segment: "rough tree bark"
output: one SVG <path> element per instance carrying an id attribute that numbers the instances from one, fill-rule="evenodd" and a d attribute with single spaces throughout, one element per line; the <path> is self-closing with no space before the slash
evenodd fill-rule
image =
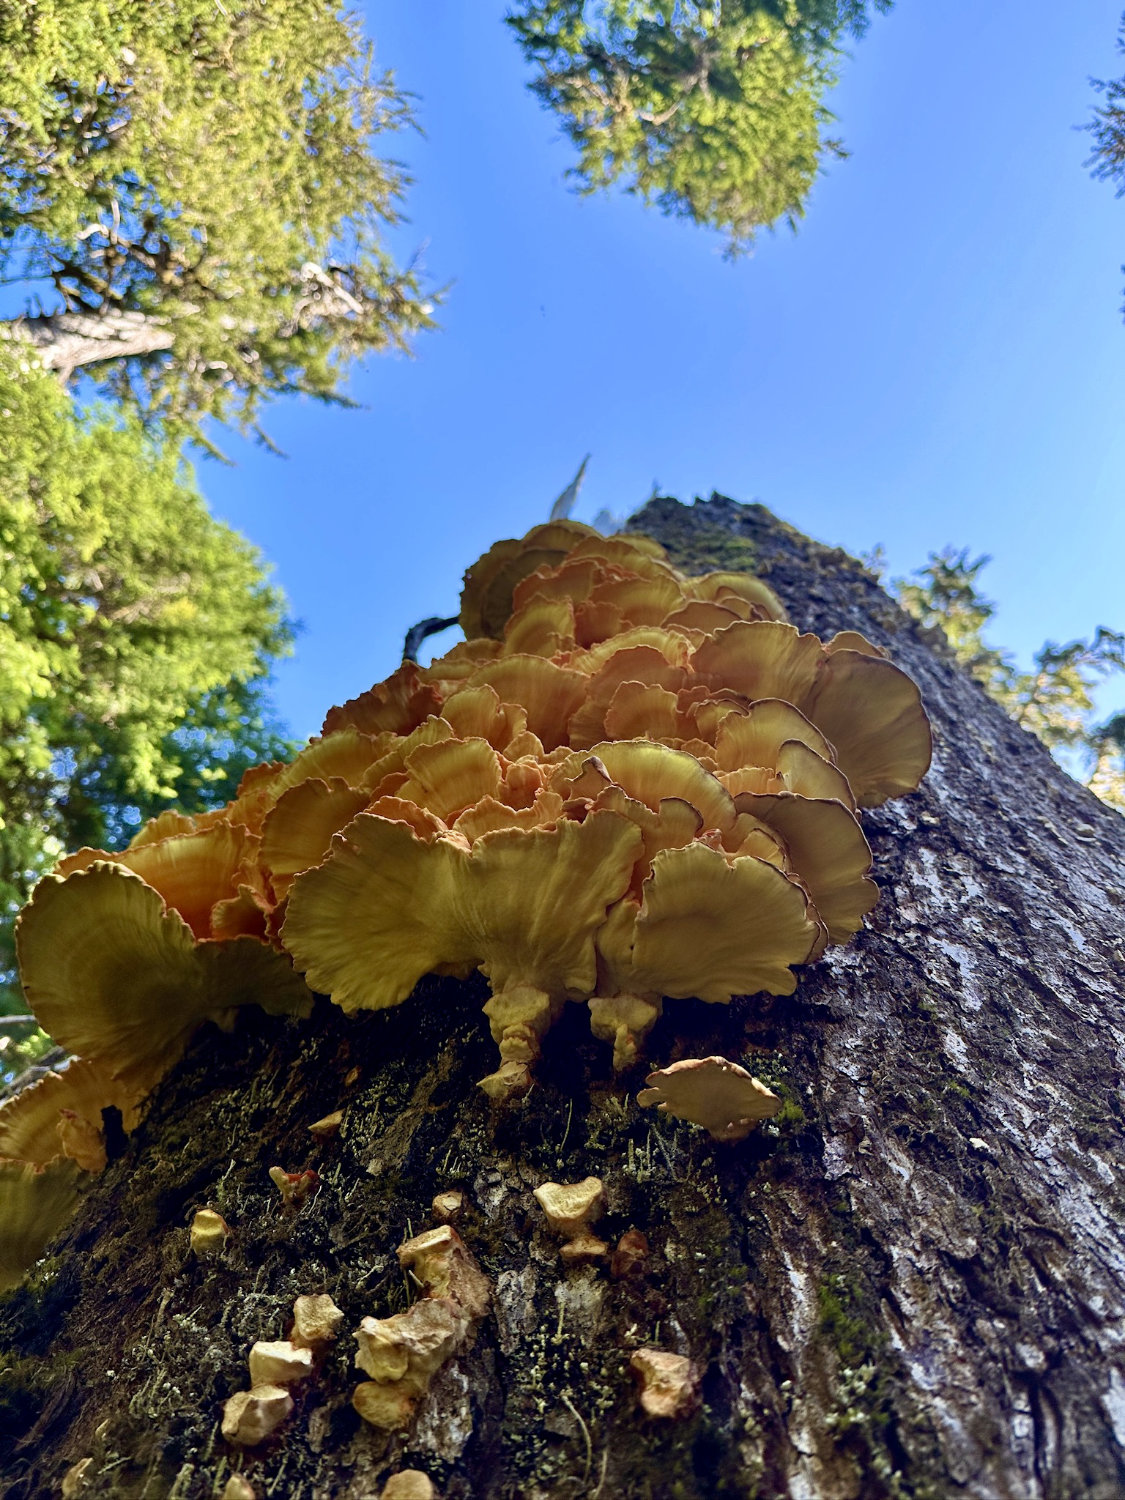
<path id="1" fill-rule="evenodd" d="M 1119 1072 L 1125 1047 L 1125 821 L 1068 778 L 847 555 L 806 540 L 758 507 L 715 498 L 691 509 L 656 500 L 635 520 L 692 570 L 757 561 L 801 628 L 864 631 L 919 681 L 936 730 L 936 764 L 919 793 L 865 817 L 883 898 L 860 938 L 804 973 L 792 999 L 672 1004 L 648 1043 L 653 1061 L 722 1051 L 776 1084 L 788 1102 L 778 1121 L 732 1147 L 636 1107 L 637 1075 L 616 1083 L 577 1006 L 550 1037 L 533 1092 L 499 1113 L 473 1084 L 493 1066 L 477 984 L 428 979 L 402 1008 L 347 1020 L 326 1002 L 303 1024 L 246 1015 L 231 1036 L 208 1031 L 157 1092 L 148 1120 L 84 1198 L 77 1220 L 0 1316 L 0 1471 L 14 1500 L 56 1496 L 67 1467 L 89 1457 L 83 1496 L 210 1498 L 240 1469 L 260 1496 L 373 1498 L 394 1469 L 422 1468 L 448 1500 L 741 1497 L 835 1500 L 966 1496 L 1018 1500 L 1111 1500 L 1125 1492 L 1125 1209 L 1119 1173 L 1123 1136 Z M 439 1375 L 408 1434 L 391 1440 L 361 1423 L 351 1407 L 353 1330 L 365 1314 L 384 1316 L 407 1303 L 394 1247 L 429 1224 L 432 1195 L 458 1186 L 469 1200 L 460 1231 L 493 1283 L 493 1307 L 472 1347 Z M 294 1295 L 326 1290 L 347 1314 L 345 1333 L 276 1442 L 243 1455 L 218 1433 L 223 1399 L 248 1385 L 245 1356 L 254 1339 L 284 1337 Z M 565 1269 L 531 1192 L 543 1179 L 574 1180 L 599 1175 L 609 1194 L 604 1239 L 638 1227 L 652 1248 L 640 1273 L 614 1280 L 604 1267 Z M 704 1370 L 701 1409 L 680 1422 L 644 1418 L 627 1370 L 630 1352 L 645 1345 L 690 1355 Z M 224 1259 L 202 1264 L 189 1254 L 186 1224 L 210 1202 L 234 1228 Z M 266 1169 L 317 1167 L 322 1190 L 296 1216 L 284 1212 Z M 335 1107 L 345 1111 L 341 1134 L 318 1146 L 306 1126 Z"/>

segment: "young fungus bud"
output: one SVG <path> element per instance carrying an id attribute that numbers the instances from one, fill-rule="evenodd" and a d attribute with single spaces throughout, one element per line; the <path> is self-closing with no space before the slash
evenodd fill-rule
<path id="1" fill-rule="evenodd" d="M 416 1396 L 399 1382 L 387 1384 L 366 1381 L 357 1386 L 353 1392 L 352 1405 L 360 1417 L 371 1426 L 386 1432 L 399 1430 L 409 1425 L 416 1403 Z"/>
<path id="2" fill-rule="evenodd" d="M 364 1318 L 355 1337 L 360 1347 L 354 1364 L 372 1378 L 358 1386 L 353 1394 L 353 1407 L 367 1423 L 388 1432 L 409 1425 L 418 1397 L 426 1391 L 434 1374 L 441 1368 L 463 1342 L 470 1322 L 448 1298 L 423 1298 L 405 1312 L 386 1319 Z"/>
<path id="3" fill-rule="evenodd" d="M 91 1468 L 93 1461 L 92 1457 L 87 1457 L 73 1464 L 62 1477 L 60 1492 L 62 1500 L 73 1500 L 82 1493 L 87 1484 L 87 1471 Z"/>
<path id="4" fill-rule="evenodd" d="M 318 1139 L 326 1140 L 336 1135 L 342 1123 L 343 1115 L 342 1111 L 336 1110 L 308 1126 L 308 1131 Z"/>
<path id="5" fill-rule="evenodd" d="M 231 1396 L 225 1403 L 221 1428 L 223 1436 L 230 1442 L 245 1447 L 257 1446 L 273 1434 L 289 1416 L 293 1409 L 293 1401 L 287 1390 L 279 1386 L 266 1385 L 250 1391 L 243 1391 Z"/>
<path id="6" fill-rule="evenodd" d="M 380 1495 L 380 1500 L 436 1500 L 436 1492 L 432 1482 L 426 1474 L 416 1469 L 407 1469 L 399 1472 L 389 1478 Z"/>
<path id="7" fill-rule="evenodd" d="M 641 1382 L 639 1397 L 642 1408 L 648 1416 L 670 1419 L 682 1418 L 690 1413 L 698 1400 L 699 1373 L 690 1359 L 666 1351 L 642 1349 L 634 1352 L 629 1365 Z"/>
<path id="8" fill-rule="evenodd" d="M 274 1166 L 269 1169 L 268 1175 L 278 1189 L 286 1207 L 296 1210 L 319 1188 L 319 1175 L 312 1169 L 294 1173 L 287 1172 L 279 1166 Z"/>
<path id="9" fill-rule="evenodd" d="M 622 1235 L 613 1253 L 611 1264 L 611 1276 L 617 1281 L 642 1272 L 648 1257 L 650 1248 L 647 1237 L 636 1228 L 631 1228 Z"/>
<path id="10" fill-rule="evenodd" d="M 60 1108 L 57 1132 L 64 1154 L 76 1162 L 84 1170 L 95 1173 L 101 1172 L 107 1163 L 103 1131 L 71 1109 Z"/>
<path id="11" fill-rule="evenodd" d="M 243 1476 L 236 1474 L 229 1477 L 219 1500 L 258 1500 L 257 1493 L 253 1487 Z"/>
<path id="12" fill-rule="evenodd" d="M 459 1217 L 464 1208 L 465 1196 L 461 1190 L 452 1190 L 435 1195 L 432 1201 L 432 1209 L 435 1217 L 442 1223 L 451 1221 Z"/>
<path id="13" fill-rule="evenodd" d="M 745 1139 L 762 1119 L 770 1118 L 781 1109 L 781 1099 L 739 1065 L 719 1056 L 700 1059 L 685 1059 L 649 1074 L 646 1081 L 649 1086 L 638 1094 L 637 1099 L 642 1106 L 656 1105 L 660 1112 L 701 1125 L 718 1141 L 735 1141 Z"/>
<path id="14" fill-rule="evenodd" d="M 252 1346 L 249 1356 L 249 1368 L 251 1384 L 254 1389 L 266 1386 L 288 1387 L 305 1379 L 312 1371 L 313 1356 L 310 1349 L 296 1346 L 291 1341 L 258 1341 Z"/>
<path id="15" fill-rule="evenodd" d="M 189 1232 L 191 1249 L 200 1258 L 212 1257 L 221 1254 L 229 1234 L 229 1228 L 221 1215 L 211 1209 L 200 1209 L 194 1216 Z"/>
<path id="16" fill-rule="evenodd" d="M 456 1230 L 447 1224 L 413 1237 L 398 1248 L 397 1255 L 402 1268 L 411 1272 L 424 1289 L 427 1296 L 452 1299 L 467 1318 L 474 1320 L 482 1318 L 488 1310 L 491 1289 L 487 1279 L 476 1265 Z"/>
<path id="17" fill-rule="evenodd" d="M 294 1301 L 294 1322 L 290 1340 L 294 1346 L 318 1351 L 335 1339 L 337 1330 L 344 1317 L 343 1313 L 327 1294 L 300 1295 Z"/>
<path id="18" fill-rule="evenodd" d="M 604 1184 L 600 1179 L 590 1176 L 576 1184 L 543 1183 L 533 1194 L 543 1209 L 551 1229 L 561 1236 L 572 1237 L 600 1215 L 604 1206 Z"/>
<path id="19" fill-rule="evenodd" d="M 598 1219 L 604 1207 L 604 1186 L 601 1180 L 591 1176 L 579 1183 L 570 1185 L 546 1183 L 537 1188 L 534 1195 L 543 1209 L 552 1230 L 565 1240 L 559 1251 L 564 1261 L 571 1263 L 602 1258 L 607 1252 L 608 1246 L 593 1234 L 589 1227 L 590 1221 Z"/>

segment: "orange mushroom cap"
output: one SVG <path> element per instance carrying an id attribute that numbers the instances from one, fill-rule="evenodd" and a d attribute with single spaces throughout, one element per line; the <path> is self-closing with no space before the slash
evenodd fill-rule
<path id="1" fill-rule="evenodd" d="M 262 865 L 268 873 L 275 897 L 279 899 L 287 892 L 295 875 L 317 864 L 326 856 L 332 836 L 368 804 L 369 798 L 367 791 L 352 787 L 339 777 L 328 780 L 309 779 L 287 789 L 274 805 L 264 821 L 259 855 Z"/>
<path id="2" fill-rule="evenodd" d="M 452 729 L 454 736 L 461 739 L 485 738 L 496 750 L 506 752 L 513 741 L 527 733 L 527 711 L 518 703 L 502 701 L 493 687 L 484 684 L 474 687 L 462 687 L 453 691 L 440 706 L 440 716 Z"/>
<path id="3" fill-rule="evenodd" d="M 87 848 L 63 859 L 56 868 L 56 875 L 64 877 L 90 867 L 93 863 L 109 861 L 127 868 L 159 892 L 166 904 L 182 916 L 198 939 L 212 936 L 211 915 L 216 903 L 236 896 L 241 877 L 253 858 L 257 843 L 244 827 L 223 821 L 202 829 L 130 847 L 118 855 Z"/>
<path id="4" fill-rule="evenodd" d="M 872 862 L 870 847 L 853 813 L 839 801 L 811 798 L 785 792 L 773 794 L 741 793 L 733 800 L 738 811 L 750 813 L 783 839 L 791 868 L 804 884 L 832 943 L 844 943 L 862 926 L 862 919 L 877 903 L 880 891 L 869 877 Z"/>
<path id="5" fill-rule="evenodd" d="M 443 742 L 419 747 L 411 752 L 404 763 L 409 778 L 396 790 L 396 796 L 403 800 L 416 802 L 445 822 L 451 822 L 460 813 L 485 797 L 499 797 L 504 773 L 499 756 L 486 739 L 450 739 Z"/>
<path id="6" fill-rule="evenodd" d="M 839 650 L 850 649 L 876 658 L 887 659 L 889 654 L 882 648 L 875 645 L 860 633 L 852 630 L 844 630 L 836 633 L 825 644 L 825 651 L 831 654 Z"/>
<path id="7" fill-rule="evenodd" d="M 623 818 L 602 811 L 579 823 L 563 821 L 553 828 L 504 829 L 484 835 L 469 849 L 444 837 L 424 844 L 405 826 L 363 813 L 338 836 L 328 861 L 293 882 L 282 939 L 311 984 L 347 1010 L 384 1008 L 404 1001 L 422 976 L 448 964 L 463 970 L 481 966 L 497 993 L 511 983 L 523 982 L 555 995 L 592 993 L 595 977 L 594 935 L 610 905 L 626 890 L 641 843 L 639 831 Z"/>
<path id="8" fill-rule="evenodd" d="M 463 837 L 471 844 L 488 833 L 504 828 L 528 829 L 555 825 L 563 815 L 563 798 L 556 793 L 542 789 L 528 807 L 515 808 L 488 795 L 462 813 L 453 824 L 453 831 Z"/>
<path id="9" fill-rule="evenodd" d="M 805 893 L 772 864 L 753 857 L 730 858 L 698 841 L 687 846 L 657 853 L 639 905 L 627 898 L 613 909 L 597 940 L 609 993 L 648 994 L 726 1003 L 736 994 L 792 994 L 797 982 L 789 966 L 807 961 L 820 937 L 820 925 L 809 912 Z"/>
<path id="10" fill-rule="evenodd" d="M 688 668 L 691 658 L 691 649 L 679 632 L 655 625 L 629 626 L 616 635 L 601 641 L 584 651 L 572 654 L 571 665 L 591 676 L 598 674 L 612 661 L 621 662 L 621 653 L 640 648 L 649 648 L 670 667 Z M 635 672 L 618 672 L 614 675 L 617 682 L 636 677 Z M 683 684 L 683 676 L 675 679 L 678 686 Z M 650 658 L 659 671 L 659 663 L 655 658 Z M 645 676 L 644 681 L 656 680 Z M 625 663 L 629 664 L 630 658 L 625 658 Z"/>
<path id="11" fill-rule="evenodd" d="M 601 721 L 606 739 L 625 740 L 645 737 L 662 742 L 670 742 L 683 734 L 677 695 L 668 689 L 635 681 L 625 681 L 618 686 Z"/>
<path id="12" fill-rule="evenodd" d="M 684 1059 L 649 1074 L 646 1080 L 647 1087 L 638 1094 L 637 1101 L 644 1107 L 655 1105 L 660 1112 L 701 1125 L 716 1139 L 730 1141 L 744 1139 L 761 1120 L 775 1115 L 781 1108 L 781 1099 L 742 1067 L 720 1055 L 699 1059 Z"/>
<path id="13" fill-rule="evenodd" d="M 605 775 L 631 797 L 656 812 L 664 799 L 674 798 L 687 803 L 699 813 L 703 827 L 725 831 L 733 826 L 735 815 L 734 801 L 721 783 L 690 754 L 646 739 L 601 742 L 588 751 L 578 751 L 562 761 L 554 772 L 551 781 L 552 788 L 565 797 L 575 784 L 580 784 L 587 767 L 594 761 L 598 772 Z"/>
<path id="14" fill-rule="evenodd" d="M 351 727 L 367 735 L 376 735 L 385 730 L 406 735 L 425 719 L 439 710 L 439 695 L 434 685 L 423 678 L 417 664 L 405 661 L 391 676 L 354 699 L 330 710 L 324 722 L 322 734 L 327 736 L 341 729 Z"/>
<path id="15" fill-rule="evenodd" d="M 715 758 L 720 769 L 726 771 L 749 765 L 776 768 L 779 751 L 786 742 L 801 742 L 828 762 L 833 759 L 832 747 L 819 729 L 789 702 L 775 698 L 762 698 L 743 708 L 724 714 L 714 733 Z"/>
<path id="16" fill-rule="evenodd" d="M 16 1286 L 72 1215 L 77 1202 L 78 1165 L 70 1159 L 60 1156 L 43 1165 L 17 1161 L 0 1161 L 0 1292 Z"/>
<path id="17" fill-rule="evenodd" d="M 290 788 L 313 778 L 327 781 L 339 778 L 354 788 L 370 784 L 366 778 L 373 764 L 398 737 L 392 732 L 386 730 L 372 736 L 349 726 L 310 740 L 271 785 L 271 806 Z"/>
<path id="18" fill-rule="evenodd" d="M 274 907 L 273 899 L 256 887 L 243 883 L 238 886 L 237 894 L 216 903 L 212 909 L 210 937 L 224 941 L 246 936 L 265 941 L 269 940 L 269 926 Z"/>
<path id="19" fill-rule="evenodd" d="M 780 601 L 770 588 L 758 577 L 747 573 L 719 571 L 690 578 L 686 583 L 693 598 L 721 602 L 728 597 L 743 600 L 768 620 L 786 621 L 786 613 Z"/>
<path id="20" fill-rule="evenodd" d="M 593 807 L 619 813 L 637 826 L 642 834 L 642 853 L 635 866 L 630 892 L 639 897 L 641 886 L 650 873 L 654 856 L 663 849 L 680 848 L 692 842 L 701 833 L 704 819 L 694 806 L 682 798 L 670 797 L 660 799 L 655 810 L 631 797 L 619 786 L 610 782 L 594 798 Z"/>
<path id="21" fill-rule="evenodd" d="M 393 821 L 404 823 L 411 827 L 417 836 L 425 841 L 430 841 L 439 835 L 449 835 L 450 831 L 445 823 L 433 813 L 419 804 L 390 795 L 374 798 L 362 811 Z"/>
<path id="22" fill-rule="evenodd" d="M 579 672 L 561 666 L 546 658 L 521 654 L 504 657 L 481 665 L 469 680 L 472 686 L 491 686 L 503 701 L 521 704 L 527 714 L 527 726 L 548 751 L 567 743 L 569 722 L 590 689 L 588 679 Z"/>
<path id="23" fill-rule="evenodd" d="M 422 746 L 442 743 L 454 737 L 452 728 L 443 717 L 429 717 L 408 735 L 380 737 L 378 743 L 378 756 L 368 765 L 359 783 L 374 796 L 387 794 L 407 779 L 406 762 L 412 752 Z"/>
<path id="24" fill-rule="evenodd" d="M 571 552 L 556 566 L 542 566 L 524 577 L 514 588 L 512 602 L 512 613 L 516 614 L 536 599 L 555 600 L 567 600 L 576 605 L 587 599 L 594 586 L 605 574 L 605 562 L 595 557 L 575 558 Z"/>
<path id="25" fill-rule="evenodd" d="M 638 532 L 619 532 L 607 535 L 596 532 L 577 543 L 568 554 L 573 558 L 595 557 L 610 562 L 617 562 L 636 571 L 643 571 L 653 561 L 666 564 L 666 552 L 662 545 L 653 538 Z"/>
<path id="26" fill-rule="evenodd" d="M 823 646 L 815 635 L 799 633 L 793 625 L 772 621 L 739 621 L 729 626 L 698 647 L 692 655 L 692 665 L 702 679 L 715 685 L 733 689 L 751 701 L 766 698 L 781 699 L 800 708 L 810 691 L 823 655 Z"/>
<path id="27" fill-rule="evenodd" d="M 690 680 L 686 664 L 686 643 L 682 637 L 671 633 L 650 632 L 650 640 L 637 641 L 635 632 L 616 639 L 625 643 L 603 656 L 595 652 L 587 653 L 582 669 L 592 669 L 580 702 L 569 722 L 569 743 L 576 748 L 588 747 L 612 735 L 608 725 L 608 715 L 617 703 L 617 696 L 625 685 L 637 685 L 644 689 L 660 689 L 674 693 L 683 689 Z M 684 661 L 670 660 L 666 648 L 671 641 Z M 654 729 L 662 727 L 659 721 Z"/>
<path id="28" fill-rule="evenodd" d="M 192 817 L 172 809 L 166 809 L 154 818 L 147 820 L 129 842 L 128 849 L 136 849 L 176 835 L 190 834 L 195 831 L 198 825 Z"/>
<path id="29" fill-rule="evenodd" d="M 605 578 L 596 585 L 590 594 L 590 602 L 608 604 L 617 609 L 627 627 L 660 626 L 668 614 L 681 608 L 685 601 L 683 587 L 672 570 L 664 567 L 655 568 L 646 576 L 637 575 Z"/>
<path id="30" fill-rule="evenodd" d="M 123 866 L 99 862 L 64 879 L 48 876 L 42 881 L 16 923 L 16 947 L 24 993 L 41 1026 L 63 1047 L 105 1066 L 113 1078 L 146 1092 L 183 1050 L 192 1033 L 206 1019 L 222 1020 L 239 1005 L 254 1003 L 273 1014 L 308 1014 L 312 998 L 283 955 L 252 938 L 196 943 L 183 917 L 167 908 L 159 893 Z"/>
<path id="31" fill-rule="evenodd" d="M 557 565 L 578 541 L 599 535 L 592 528 L 573 521 L 555 521 L 533 528 L 522 540 L 508 539 L 496 543 L 466 571 L 461 600 L 460 622 L 467 638 L 482 637 L 500 638 L 511 612 L 514 589 L 522 579 L 540 567 Z"/>
<path id="32" fill-rule="evenodd" d="M 132 1131 L 138 1122 L 144 1091 L 124 1086 L 110 1075 L 104 1066 L 82 1059 L 74 1059 L 60 1072 L 50 1072 L 0 1105 L 0 1157 L 43 1165 L 63 1154 L 87 1171 L 100 1171 L 106 1162 L 102 1138 L 102 1110 L 113 1106 L 121 1112 L 124 1130 Z"/>
<path id="33" fill-rule="evenodd" d="M 814 635 L 801 635 L 791 626 L 769 620 L 736 623 L 696 648 L 692 660 L 694 669 L 710 684 L 732 688 L 748 699 L 780 698 L 794 705 L 822 731 L 834 748 L 836 762 L 847 777 L 859 805 L 871 806 L 914 789 L 929 766 L 932 742 L 917 686 L 905 673 L 878 655 L 837 645 L 827 650 Z"/>
<path id="34" fill-rule="evenodd" d="M 932 763 L 932 735 L 916 683 L 889 660 L 847 647 L 831 650 L 809 698 L 801 706 L 835 746 L 837 763 L 847 776 L 859 806 L 871 807 L 915 790 Z"/>
<path id="35" fill-rule="evenodd" d="M 547 598 L 537 595 L 522 608 L 509 617 L 504 632 L 502 651 L 505 655 L 521 653 L 548 656 L 573 648 L 577 644 L 575 609 L 570 600 L 559 598 Z"/>
<path id="36" fill-rule="evenodd" d="M 710 600 L 691 599 L 666 615 L 661 623 L 668 629 L 694 634 L 701 632 L 705 636 L 709 636 L 746 616 L 737 610 Z"/>

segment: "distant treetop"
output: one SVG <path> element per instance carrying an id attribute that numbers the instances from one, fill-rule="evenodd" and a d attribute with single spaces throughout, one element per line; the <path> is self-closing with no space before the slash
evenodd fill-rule
<path id="1" fill-rule="evenodd" d="M 845 155 L 840 142 L 823 134 L 831 117 L 822 99 L 835 80 L 842 36 L 862 34 L 869 18 L 866 0 L 737 0 L 693 5 L 682 0 L 522 0 L 507 18 L 526 57 L 540 71 L 532 90 L 561 117 L 563 129 L 579 150 L 574 176 L 587 192 L 618 182 L 668 212 L 726 232 L 731 252 L 746 247 L 760 229 L 799 218 L 825 157 Z M 889 10 L 891 0 L 875 0 L 872 9 Z"/>
<path id="2" fill-rule="evenodd" d="M 383 245 L 383 230 L 395 222 L 406 178 L 400 165 L 374 155 L 371 137 L 410 124 L 409 107 L 390 74 L 377 74 L 358 19 L 331 0 L 281 0 L 220 4 L 212 0 L 38 0 L 38 4 L 0 7 L 0 49 L 7 69 L 0 118 L 0 276 L 39 282 L 47 307 L 19 323 L 18 333 L 38 345 L 43 364 L 66 375 L 81 367 L 107 392 L 154 418 L 193 428 L 208 415 L 253 424 L 262 395 L 297 391 L 335 399 L 340 364 L 368 350 L 402 345 L 430 319 L 414 270 L 396 268 Z"/>

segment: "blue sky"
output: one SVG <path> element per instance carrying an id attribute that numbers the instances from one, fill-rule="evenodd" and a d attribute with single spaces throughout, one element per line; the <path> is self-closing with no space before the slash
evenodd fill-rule
<path id="1" fill-rule="evenodd" d="M 908 572 L 946 542 L 995 555 L 984 582 L 1001 607 L 993 637 L 1026 657 L 1040 644 L 1125 624 L 1124 324 L 1125 205 L 1082 169 L 1090 139 L 1077 130 L 1094 103 L 1088 79 L 1122 71 L 1114 46 L 1121 0 L 1090 0 L 1064 7 L 1038 0 L 901 0 L 855 47 L 831 102 L 851 156 L 820 180 L 798 234 L 764 235 L 751 258 L 725 262 L 720 238 L 619 195 L 578 198 L 564 180 L 571 149 L 525 87 L 525 69 L 495 7 L 388 0 L 365 8 L 378 59 L 414 94 L 424 135 L 389 137 L 384 151 L 406 161 L 416 180 L 392 244 L 403 257 L 418 253 L 434 286 L 449 284 L 438 331 L 419 339 L 415 358 L 374 358 L 351 376 L 352 411 L 297 400 L 275 403 L 265 422 L 287 459 L 224 435 L 235 468 L 204 461 L 199 477 L 216 513 L 252 538 L 272 561 L 303 629 L 294 658 L 278 669 L 277 706 L 296 734 L 315 733 L 325 710 L 394 669 L 406 627 L 425 615 L 455 611 L 461 573 L 497 536 L 518 535 L 542 518 L 587 451 L 593 456 L 577 515 L 633 510 L 654 486 L 685 500 L 712 490 L 763 503 L 810 535 L 859 553 L 882 543 L 892 572 Z"/>

